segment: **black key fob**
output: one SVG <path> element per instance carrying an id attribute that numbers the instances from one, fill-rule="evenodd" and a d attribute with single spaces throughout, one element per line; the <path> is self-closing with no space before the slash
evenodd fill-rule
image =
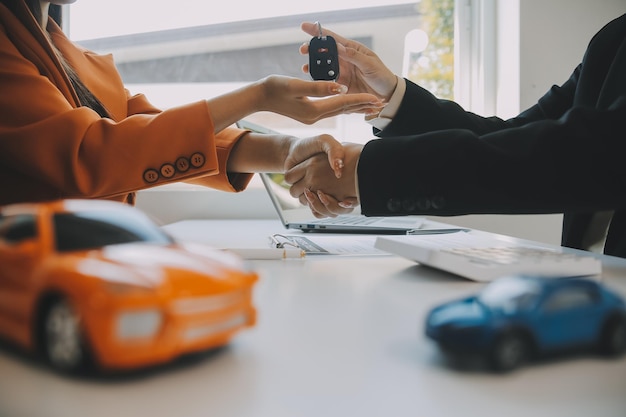
<path id="1" fill-rule="evenodd" d="M 339 76 L 339 65 L 337 44 L 333 37 L 329 36 L 313 37 L 309 44 L 309 70 L 311 77 L 315 80 L 324 80 L 335 81 Z"/>

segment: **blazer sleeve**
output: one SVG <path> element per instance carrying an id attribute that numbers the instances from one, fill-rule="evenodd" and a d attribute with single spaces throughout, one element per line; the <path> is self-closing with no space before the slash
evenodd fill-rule
<path id="1" fill-rule="evenodd" d="M 102 118 L 89 108 L 73 106 L 37 63 L 24 57 L 4 31 L 0 31 L 0 54 L 2 61 L 0 68 L 0 174 L 10 186 L 5 192 L 14 192 L 23 200 L 36 200 L 67 197 L 110 198 L 157 185 L 209 176 L 216 176 L 205 184 L 232 191 L 244 188 L 250 176 L 242 175 L 234 177 L 235 184 L 231 184 L 225 171 L 226 157 L 243 131 L 229 128 L 216 135 L 207 103 L 202 101 L 162 111 L 154 108 L 141 97 L 128 98 L 128 116 L 118 120 Z M 117 82 L 119 75 L 113 67 L 108 75 L 112 83 Z M 119 95 L 126 102 L 126 92 L 122 88 Z M 107 72 L 94 65 L 105 77 Z M 106 85 L 106 79 L 100 79 L 101 84 Z"/>
<path id="2" fill-rule="evenodd" d="M 466 129 L 478 134 L 485 134 L 513 127 L 517 127 L 540 120 L 560 118 L 566 111 L 572 107 L 580 73 L 580 65 L 574 71 L 568 80 L 561 86 L 554 86 L 533 106 L 514 118 L 506 120 L 496 117 L 484 117 L 465 110 L 456 102 L 437 98 L 430 92 L 409 80 L 406 80 L 407 89 L 397 113 L 388 126 L 383 130 L 374 130 L 375 135 L 381 138 L 419 134 L 448 129 Z"/>
<path id="3" fill-rule="evenodd" d="M 215 135 L 215 139 L 217 158 L 219 169 L 218 173 L 214 175 L 205 175 L 185 180 L 185 182 L 205 186 L 223 191 L 232 192 L 236 192 L 243 191 L 252 179 L 253 174 L 245 173 L 228 173 L 226 167 L 229 156 L 235 144 L 238 140 L 246 131 L 240 129 L 228 128 Z M 148 100 L 144 94 L 139 94 L 131 95 L 129 91 L 125 89 L 127 97 L 127 108 L 128 116 L 138 114 L 159 114 L 161 110 L 152 105 Z"/>
<path id="4" fill-rule="evenodd" d="M 228 173 L 226 167 L 229 156 L 236 142 L 246 131 L 240 129 L 228 128 L 223 131 L 215 135 L 215 140 L 219 172 L 214 175 L 209 175 L 192 178 L 184 182 L 192 183 L 230 192 L 238 192 L 244 190 L 247 186 L 252 178 L 252 174 L 242 173 Z M 131 96 L 127 90 L 128 100 L 128 111 L 129 115 L 138 114 L 159 114 L 161 111 L 150 103 L 143 94 L 138 94 Z"/>
<path id="5" fill-rule="evenodd" d="M 567 211 L 613 209 L 626 206 L 626 170 L 623 160 L 626 150 L 626 96 L 621 96 L 607 109 L 602 110 L 589 107 L 576 107 L 557 120 L 544 120 L 481 135 L 467 129 L 452 129 L 417 135 L 372 140 L 364 147 L 358 166 L 358 180 L 363 214 L 369 215 L 455 215 L 477 213 L 553 213 Z"/>

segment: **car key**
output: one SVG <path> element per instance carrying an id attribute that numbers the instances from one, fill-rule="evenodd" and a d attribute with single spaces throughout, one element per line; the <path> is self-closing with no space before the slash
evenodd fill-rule
<path id="1" fill-rule="evenodd" d="M 309 73 L 314 80 L 326 80 L 335 81 L 339 76 L 339 68 L 338 51 L 336 42 L 332 36 L 323 36 L 321 26 L 318 21 L 319 32 L 319 36 L 312 38 L 309 44 Z"/>

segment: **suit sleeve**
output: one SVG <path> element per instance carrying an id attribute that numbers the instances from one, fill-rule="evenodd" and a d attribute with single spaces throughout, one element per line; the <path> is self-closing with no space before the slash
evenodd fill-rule
<path id="1" fill-rule="evenodd" d="M 477 213 L 553 213 L 567 211 L 624 207 L 626 203 L 626 170 L 622 160 L 626 152 L 626 97 L 620 96 L 608 109 L 602 110 L 586 107 L 576 107 L 555 120 L 549 119 L 526 123 L 521 126 L 481 134 L 469 129 L 451 129 L 416 135 L 372 140 L 364 147 L 358 165 L 358 180 L 363 213 L 367 215 L 455 215 Z"/>
<path id="2" fill-rule="evenodd" d="M 436 131 L 450 129 L 466 129 L 478 134 L 485 134 L 508 128 L 521 126 L 536 121 L 548 119 L 558 119 L 572 106 L 580 72 L 580 65 L 562 86 L 554 86 L 533 106 L 514 118 L 506 120 L 496 117 L 484 117 L 465 110 L 455 102 L 436 98 L 432 93 L 406 79 L 406 92 L 397 114 L 384 130 L 374 132 L 380 138 L 420 134 Z"/>

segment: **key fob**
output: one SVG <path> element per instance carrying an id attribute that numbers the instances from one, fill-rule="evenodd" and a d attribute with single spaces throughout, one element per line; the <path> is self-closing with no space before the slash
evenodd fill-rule
<path id="1" fill-rule="evenodd" d="M 311 77 L 315 80 L 324 80 L 335 81 L 339 76 L 339 65 L 337 44 L 333 37 L 329 36 L 313 37 L 309 44 L 309 70 Z"/>

